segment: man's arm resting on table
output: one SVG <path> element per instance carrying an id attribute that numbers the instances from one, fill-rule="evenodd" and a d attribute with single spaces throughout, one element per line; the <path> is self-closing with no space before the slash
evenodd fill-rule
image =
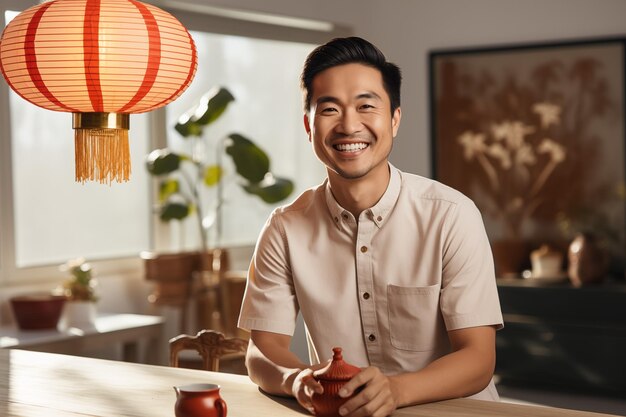
<path id="1" fill-rule="evenodd" d="M 452 352 L 436 360 L 418 372 L 398 375 L 394 377 L 397 386 L 404 388 L 399 398 L 401 406 L 419 403 L 430 402 L 444 399 L 464 397 L 478 393 L 488 385 L 492 378 L 495 367 L 495 328 L 490 326 L 482 326 L 463 329 L 448 331 Z M 414 390 L 409 384 L 413 384 Z"/>
<path id="2" fill-rule="evenodd" d="M 359 386 L 366 385 L 362 391 L 344 404 L 345 415 L 354 416 L 366 416 L 375 414 L 388 415 L 398 407 L 472 395 L 484 389 L 491 380 L 495 366 L 495 328 L 490 325 L 449 331 L 448 333 L 452 348 L 452 352 L 436 360 L 421 370 L 387 377 L 382 374 L 379 369 L 372 367 L 366 368 L 345 385 L 346 392 L 340 394 L 351 395 Z"/>
<path id="3" fill-rule="evenodd" d="M 252 330 L 246 357 L 246 364 L 250 378 L 262 389 L 270 394 L 294 396 L 292 389 L 295 379 L 301 371 L 310 367 L 305 364 L 289 349 L 292 336 L 269 332 Z"/>

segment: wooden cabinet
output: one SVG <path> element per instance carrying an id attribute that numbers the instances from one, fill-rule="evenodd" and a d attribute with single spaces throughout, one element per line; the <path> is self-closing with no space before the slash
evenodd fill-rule
<path id="1" fill-rule="evenodd" d="M 496 374 L 505 382 L 520 382 L 530 386 L 548 386 L 583 389 L 587 391 L 609 391 L 622 394 L 626 392 L 626 282 L 613 282 L 595 286 L 576 288 L 566 283 L 548 285 L 522 279 L 498 279 L 498 286 L 505 327 L 497 333 L 497 357 Z"/>

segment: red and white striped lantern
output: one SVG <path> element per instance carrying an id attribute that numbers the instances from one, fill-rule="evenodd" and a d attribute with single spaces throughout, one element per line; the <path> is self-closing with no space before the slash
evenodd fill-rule
<path id="1" fill-rule="evenodd" d="M 194 41 L 183 25 L 170 14 L 154 6 L 134 0 L 52 0 L 23 11 L 7 25 L 0 40 L 0 69 L 9 86 L 24 99 L 46 109 L 73 113 L 73 124 L 75 131 L 76 181 L 97 180 L 101 182 L 128 181 L 130 174 L 130 161 L 128 141 L 129 114 L 149 111 L 163 106 L 176 99 L 191 83 L 197 67 L 197 55 Z"/>

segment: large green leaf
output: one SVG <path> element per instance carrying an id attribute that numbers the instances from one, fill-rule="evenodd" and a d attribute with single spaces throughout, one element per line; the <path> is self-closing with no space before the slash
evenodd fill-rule
<path id="1" fill-rule="evenodd" d="M 178 193 L 180 189 L 180 185 L 178 180 L 173 178 L 169 178 L 161 182 L 159 186 L 159 201 L 162 202 L 166 201 L 171 195 Z"/>
<path id="2" fill-rule="evenodd" d="M 293 182 L 291 180 L 277 177 L 268 185 L 263 185 L 263 183 L 243 185 L 243 187 L 247 192 L 258 196 L 265 202 L 271 204 L 279 202 L 285 199 L 293 192 L 294 186 Z"/>
<path id="3" fill-rule="evenodd" d="M 162 175 L 170 173 L 177 170 L 180 166 L 181 156 L 167 149 L 158 149 L 151 152 L 148 156 L 146 162 L 147 170 L 153 175 Z"/>
<path id="4" fill-rule="evenodd" d="M 261 182 L 269 171 L 270 163 L 269 158 L 264 151 L 257 146 L 250 140 L 239 134 L 229 134 L 230 143 L 226 148 L 226 152 L 231 156 L 236 167 L 236 172 L 251 183 L 255 184 Z"/>
<path id="5" fill-rule="evenodd" d="M 186 204 L 178 202 L 171 202 L 164 204 L 161 208 L 159 217 L 163 221 L 178 220 L 182 220 L 190 214 L 190 206 Z"/>
<path id="6" fill-rule="evenodd" d="M 220 87 L 213 87 L 210 91 L 203 95 L 197 104 L 179 117 L 178 121 L 175 126 L 175 130 L 179 132 L 183 137 L 198 136 L 202 134 L 203 128 L 219 118 L 226 109 L 229 103 L 234 101 L 234 97 L 226 88 Z"/>

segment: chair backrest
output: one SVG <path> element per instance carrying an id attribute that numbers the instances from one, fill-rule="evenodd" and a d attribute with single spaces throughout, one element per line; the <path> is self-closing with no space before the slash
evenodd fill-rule
<path id="1" fill-rule="evenodd" d="M 237 337 L 228 338 L 219 332 L 211 330 L 202 330 L 194 336 L 183 334 L 175 337 L 169 340 L 170 356 L 170 366 L 175 367 L 179 366 L 178 356 L 180 351 L 187 350 L 195 350 L 200 354 L 203 360 L 203 369 L 210 371 L 219 371 L 219 361 L 221 357 L 228 354 L 241 353 L 245 353 L 248 345 L 248 341 Z"/>

